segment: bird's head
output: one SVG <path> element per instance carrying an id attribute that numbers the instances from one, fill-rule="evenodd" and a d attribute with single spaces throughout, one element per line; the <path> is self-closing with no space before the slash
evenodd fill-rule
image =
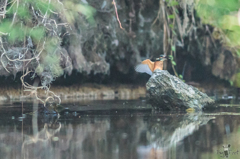
<path id="1" fill-rule="evenodd" d="M 160 57 L 156 58 L 155 61 L 164 61 L 168 59 L 166 55 L 160 55 Z"/>

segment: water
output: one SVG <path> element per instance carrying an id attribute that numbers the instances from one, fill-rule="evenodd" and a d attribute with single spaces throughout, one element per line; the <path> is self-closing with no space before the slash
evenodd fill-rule
<path id="1" fill-rule="evenodd" d="M 118 100 L 110 101 L 82 101 L 65 104 L 61 111 L 60 116 L 56 114 L 36 113 L 32 113 L 33 108 L 36 109 L 36 104 L 30 103 L 7 103 L 0 105 L 0 153 L 1 159 L 18 159 L 22 158 L 29 159 L 53 159 L 57 158 L 62 159 L 147 159 L 207 159 L 224 158 L 228 155 L 230 159 L 240 158 L 240 115 L 238 102 L 227 104 L 230 101 L 220 102 L 226 104 L 219 104 L 217 108 L 198 113 L 175 112 L 161 112 L 154 110 L 143 100 L 130 101 Z"/>

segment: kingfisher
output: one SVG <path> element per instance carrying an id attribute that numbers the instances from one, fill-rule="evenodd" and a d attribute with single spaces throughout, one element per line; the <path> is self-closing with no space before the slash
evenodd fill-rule
<path id="1" fill-rule="evenodd" d="M 135 67 L 135 71 L 138 72 L 142 73 L 146 73 L 150 75 L 152 75 L 153 72 L 157 69 L 163 70 L 163 62 L 168 59 L 166 57 L 165 55 L 160 55 L 160 57 L 155 59 L 155 62 L 153 62 L 149 59 L 147 59 L 143 61 Z"/>

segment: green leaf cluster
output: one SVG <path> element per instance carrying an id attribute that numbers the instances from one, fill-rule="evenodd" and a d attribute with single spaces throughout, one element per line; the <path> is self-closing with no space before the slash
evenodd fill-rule
<path id="1" fill-rule="evenodd" d="M 179 5 L 179 3 L 175 0 L 165 0 L 168 4 L 168 6 L 171 6 L 169 7 Z"/>
<path id="2" fill-rule="evenodd" d="M 60 57 L 57 51 L 60 43 L 60 42 L 58 37 L 52 38 L 47 40 L 45 46 L 45 54 L 42 55 L 41 60 L 42 58 L 41 63 L 36 69 L 36 73 L 40 75 L 43 72 L 49 72 L 52 76 L 54 78 L 61 76 L 63 74 L 63 70 L 61 66 L 60 65 L 60 61 L 61 55 Z"/>
<path id="3" fill-rule="evenodd" d="M 198 0 L 196 4 L 196 10 L 198 15 L 201 19 L 203 23 L 212 25 L 213 26 L 221 29 L 222 31 L 221 35 L 225 36 L 225 42 L 229 45 L 227 46 L 233 47 L 240 46 L 240 14 L 239 16 L 240 1 L 236 0 Z"/>
<path id="4" fill-rule="evenodd" d="M 48 1 L 36 0 L 21 0 L 23 1 L 19 1 L 19 5 L 17 7 L 17 4 L 9 5 L 7 9 L 8 10 L 7 14 L 12 15 L 16 13 L 18 17 L 25 20 L 27 19 L 31 19 L 31 16 L 30 11 L 32 11 L 30 7 L 32 7 L 39 11 L 40 12 L 44 15 L 48 15 L 51 13 L 47 11 L 50 10 L 54 11 L 56 8 L 56 6 L 53 2 L 49 3 Z"/>
<path id="5" fill-rule="evenodd" d="M 44 37 L 45 33 L 45 28 L 41 26 L 36 28 L 35 28 L 30 31 L 29 34 L 32 38 L 33 40 L 38 41 L 42 39 Z"/>
<path id="6" fill-rule="evenodd" d="M 9 33 L 8 37 L 8 41 L 11 43 L 13 43 L 17 41 L 23 41 L 25 36 L 31 36 L 32 39 L 37 42 L 43 38 L 45 34 L 45 28 L 41 26 L 34 28 L 31 29 L 31 28 L 25 25 L 20 25 L 22 24 L 17 23 L 13 25 L 11 24 L 13 23 L 8 20 L 5 20 L 0 23 L 0 32 L 7 33 Z"/>
<path id="7" fill-rule="evenodd" d="M 56 35 L 55 37 L 49 34 L 44 24 L 40 23 L 35 23 L 36 17 L 40 19 L 37 15 L 42 15 L 47 18 L 56 19 L 56 16 L 52 16 L 52 12 L 61 12 L 61 16 L 62 16 L 68 20 L 74 22 L 77 18 L 79 21 L 79 12 L 84 21 L 91 24 L 95 23 L 94 17 L 96 10 L 92 7 L 88 5 L 79 3 L 74 3 L 71 1 L 63 1 L 64 5 L 59 4 L 55 1 L 41 0 L 22 0 L 18 1 L 11 1 L 14 3 L 9 3 L 6 9 L 7 11 L 6 18 L 1 20 L 0 27 L 0 32 L 4 33 L 8 33 L 6 37 L 8 43 L 16 45 L 17 44 L 22 46 L 22 42 L 28 38 L 25 37 L 31 37 L 32 42 L 35 47 L 33 48 L 39 49 L 38 44 L 42 44 L 43 37 L 45 42 L 43 53 L 42 51 L 40 63 L 35 69 L 35 72 L 40 75 L 44 72 L 50 73 L 53 79 L 63 74 L 63 70 L 60 64 L 60 60 L 61 56 L 57 52 L 59 46 L 61 42 L 61 38 Z"/>
<path id="8" fill-rule="evenodd" d="M 44 58 L 42 63 L 38 65 L 38 66 L 35 71 L 36 73 L 40 75 L 43 72 L 50 72 L 53 78 L 55 78 L 61 76 L 63 74 L 63 70 L 61 66 L 60 65 L 60 59 L 56 54 L 52 55 L 47 54 Z"/>
<path id="9" fill-rule="evenodd" d="M 174 19 L 175 17 L 173 14 L 172 15 L 168 15 L 169 20 L 170 19 Z"/>
<path id="10" fill-rule="evenodd" d="M 77 15 L 78 16 L 79 16 L 78 13 L 80 13 L 84 15 L 89 23 L 92 25 L 95 24 L 94 16 L 96 12 L 96 10 L 92 7 L 88 5 L 84 4 L 76 4 L 70 1 L 68 1 L 64 3 L 65 6 L 68 10 L 69 11 L 65 13 L 66 18 L 69 23 L 73 23 L 75 20 Z"/>
<path id="11" fill-rule="evenodd" d="M 171 60 L 172 65 L 174 65 L 175 67 L 176 63 L 174 60 L 174 59 L 172 55 L 169 55 L 169 59 Z"/>
<path id="12" fill-rule="evenodd" d="M 36 1 L 30 4 L 37 6 L 35 7 L 38 8 L 41 13 L 45 15 L 45 14 L 49 15 L 50 14 L 49 10 L 53 10 L 54 12 L 55 8 L 53 2 L 49 3 L 47 2 L 49 1 L 45 1 L 45 2 L 40 0 L 41 1 L 37 0 L 39 1 Z"/>

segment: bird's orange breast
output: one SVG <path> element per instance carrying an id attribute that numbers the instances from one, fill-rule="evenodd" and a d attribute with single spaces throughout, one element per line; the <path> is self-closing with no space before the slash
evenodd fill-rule
<path id="1" fill-rule="evenodd" d="M 152 72 L 156 70 L 157 69 L 163 70 L 163 61 L 158 61 L 154 62 L 154 67 Z"/>

